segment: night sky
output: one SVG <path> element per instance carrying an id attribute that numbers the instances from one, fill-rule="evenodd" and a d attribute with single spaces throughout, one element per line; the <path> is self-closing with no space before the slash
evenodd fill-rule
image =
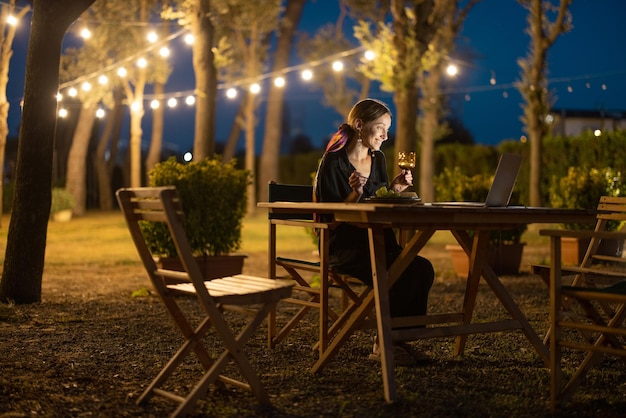
<path id="1" fill-rule="evenodd" d="M 526 11 L 514 0 L 482 0 L 468 15 L 455 53 L 451 58 L 459 67 L 461 73 L 448 86 L 448 98 L 454 112 L 461 119 L 477 143 L 496 144 L 505 139 L 518 139 L 523 133 L 519 118 L 521 114 L 521 97 L 512 85 L 519 77 L 518 59 L 526 55 L 530 39 L 524 32 L 526 24 Z M 555 97 L 554 107 L 562 109 L 607 110 L 626 110 L 626 55 L 623 51 L 626 44 L 626 32 L 623 27 L 626 16 L 626 0 L 575 0 L 570 8 L 573 18 L 573 30 L 560 36 L 549 52 L 549 86 Z M 287 76 L 286 99 L 289 109 L 291 134 L 301 133 L 309 136 L 315 145 L 322 146 L 328 137 L 345 118 L 334 110 L 324 107 L 321 92 L 302 82 L 297 72 Z M 27 26 L 22 24 L 17 32 L 7 95 L 11 105 L 9 127 L 11 135 L 18 135 L 20 113 L 19 103 L 23 92 L 24 66 L 28 37 Z M 193 126 L 194 110 L 181 101 L 175 109 L 166 109 L 164 140 L 167 146 L 182 152 L 191 148 L 193 140 Z M 194 90 L 190 48 L 177 38 L 171 44 L 174 71 L 166 88 L 167 92 Z M 329 22 L 334 23 L 339 11 L 337 2 L 330 0 L 309 0 L 298 30 L 313 34 L 317 28 Z M 219 91 L 217 141 L 223 141 L 228 134 L 237 101 L 224 98 L 224 91 Z M 150 108 L 147 102 L 144 122 L 144 141 L 149 141 L 150 129 Z M 393 106 L 391 94 L 374 90 L 371 94 Z M 257 134 L 257 143 L 261 141 L 263 129 L 260 125 Z M 492 77 L 497 81 L 495 85 L 489 84 Z M 293 63 L 300 63 L 295 54 Z M 257 113 L 262 123 L 262 113 Z"/>

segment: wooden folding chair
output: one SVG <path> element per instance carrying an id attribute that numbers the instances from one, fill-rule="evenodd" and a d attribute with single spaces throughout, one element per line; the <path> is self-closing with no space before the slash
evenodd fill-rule
<path id="1" fill-rule="evenodd" d="M 360 304 L 370 289 L 355 278 L 339 274 L 333 270 L 329 264 L 329 231 L 336 226 L 334 222 L 323 222 L 314 219 L 314 213 L 277 214 L 269 212 L 269 278 L 285 277 L 278 275 L 277 270 L 282 267 L 284 273 L 295 282 L 294 296 L 282 301 L 300 306 L 299 310 L 279 329 L 275 309 L 269 314 L 268 341 L 270 347 L 274 347 L 283 340 L 298 324 L 310 309 L 317 309 L 319 316 L 319 338 L 312 348 L 318 350 L 320 357 L 326 349 L 333 336 L 345 322 L 349 316 Z M 319 258 L 306 260 L 284 257 L 277 254 L 277 226 L 297 227 L 310 230 L 317 230 L 319 242 Z M 268 188 L 268 201 L 311 202 L 313 197 L 313 187 L 309 185 L 282 184 L 271 181 Z M 334 287 L 341 290 L 341 304 L 339 309 L 331 309 L 329 302 L 330 292 Z M 319 287 L 311 287 L 311 279 L 314 275 L 319 277 Z"/>
<path id="2" fill-rule="evenodd" d="M 575 391 L 582 383 L 587 372 L 607 354 L 617 355 L 626 361 L 626 327 L 624 326 L 626 297 L 626 257 L 598 255 L 597 250 L 601 240 L 611 239 L 626 240 L 626 232 L 606 230 L 607 222 L 626 220 L 626 198 L 602 197 L 598 209 L 598 220 L 594 231 L 541 230 L 539 234 L 551 237 L 551 263 L 548 272 L 547 280 L 550 288 L 550 328 L 547 338 L 550 344 L 550 370 L 551 374 L 550 393 L 550 405 L 553 413 L 559 405 L 570 399 Z M 590 243 L 583 260 L 580 266 L 561 266 L 561 241 L 562 237 L 590 237 Z M 564 349 L 586 353 L 583 361 L 579 364 L 571 377 L 563 385 L 564 375 L 561 365 Z M 542 268 L 541 273 L 546 281 L 546 269 Z"/>
<path id="3" fill-rule="evenodd" d="M 243 346 L 278 301 L 291 295 L 291 282 L 250 276 L 242 274 L 205 281 L 198 265 L 194 258 L 183 227 L 183 211 L 175 187 L 147 187 L 117 190 L 116 195 L 136 248 L 153 285 L 175 323 L 183 334 L 184 340 L 182 345 L 137 400 L 138 404 L 148 400 L 156 394 L 178 402 L 178 407 L 170 416 L 182 416 L 189 413 L 199 399 L 206 396 L 210 384 L 230 384 L 250 390 L 261 403 L 269 403 L 269 398 L 243 350 Z M 157 267 L 154 256 L 149 250 L 142 232 L 142 225 L 144 221 L 166 223 L 185 271 L 170 270 Z M 182 362 L 193 351 L 205 371 L 185 397 L 164 388 L 167 381 Z M 230 327 L 222 312 L 227 308 L 253 314 L 245 326 L 237 332 Z M 195 295 L 202 309 L 204 317 L 197 319 L 198 324 L 194 327 L 193 315 L 185 311 L 177 301 L 183 295 Z M 223 352 L 218 356 L 211 356 L 202 341 L 212 330 L 223 346 Z M 242 378 L 222 375 L 226 366 L 233 360 L 239 367 Z M 176 279 L 177 284 L 168 284 L 168 279 Z"/>

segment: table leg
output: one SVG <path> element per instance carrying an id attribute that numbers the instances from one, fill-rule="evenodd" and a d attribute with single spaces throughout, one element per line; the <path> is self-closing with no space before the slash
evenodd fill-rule
<path id="1" fill-rule="evenodd" d="M 469 271 L 462 310 L 464 324 L 469 324 L 472 320 L 483 264 L 487 260 L 489 241 L 489 231 L 476 231 L 472 240 L 466 231 L 452 230 L 454 236 L 466 252 L 470 249 L 468 254 L 469 260 Z M 467 341 L 467 335 L 459 335 L 456 339 L 455 355 L 462 355 Z"/>
<path id="2" fill-rule="evenodd" d="M 368 233 L 370 242 L 370 255 L 372 267 L 373 284 L 375 299 L 376 315 L 379 346 L 381 350 L 381 360 L 384 391 L 385 398 L 387 402 L 393 402 L 396 397 L 396 391 L 395 376 L 393 360 L 393 351 L 389 295 L 389 286 L 386 262 L 384 228 L 380 226 L 376 226 L 368 229 Z"/>

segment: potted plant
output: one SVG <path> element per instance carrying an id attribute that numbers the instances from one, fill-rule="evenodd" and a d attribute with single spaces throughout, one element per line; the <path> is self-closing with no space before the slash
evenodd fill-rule
<path id="1" fill-rule="evenodd" d="M 549 188 L 551 206 L 556 208 L 587 209 L 596 209 L 601 196 L 626 196 L 626 186 L 623 182 L 621 173 L 609 167 L 603 169 L 580 167 L 569 167 L 567 174 L 561 177 L 554 176 L 551 180 Z M 589 239 L 563 238 L 562 243 L 562 264 L 579 265 L 589 244 Z M 601 242 L 598 252 L 606 255 L 621 256 L 623 242 L 611 240 L 606 240 Z M 593 224 L 562 224 L 563 228 L 573 230 L 593 229 Z M 620 227 L 620 223 L 615 221 L 608 221 L 607 230 L 615 230 Z"/>
<path id="2" fill-rule="evenodd" d="M 64 188 L 54 187 L 52 189 L 52 193 L 50 213 L 53 220 L 59 222 L 66 222 L 72 219 L 72 213 L 75 203 L 73 196 Z"/>
<path id="3" fill-rule="evenodd" d="M 185 215 L 185 229 L 194 253 L 207 279 L 241 273 L 245 255 L 233 253 L 240 248 L 242 224 L 246 211 L 247 194 L 246 189 L 250 179 L 248 171 L 236 167 L 235 162 L 223 163 L 217 159 L 204 159 L 198 162 L 180 163 L 173 156 L 167 160 L 159 163 L 149 172 L 151 186 L 162 186 L 173 185 L 177 188 Z M 169 268 L 179 264 L 174 244 L 167 235 L 163 224 L 146 222 L 142 227 L 149 237 L 148 243 L 152 252 L 160 255 L 158 261 Z"/>
<path id="4" fill-rule="evenodd" d="M 436 199 L 444 201 L 485 201 L 492 181 L 491 175 L 481 174 L 470 176 L 464 174 L 458 166 L 451 170 L 446 167 L 440 175 L 435 178 Z M 495 230 L 490 232 L 489 241 L 490 248 L 489 263 L 496 274 L 518 274 L 525 244 L 520 239 L 527 228 L 525 224 L 515 228 L 504 230 Z M 460 277 L 466 277 L 469 271 L 469 260 L 467 255 L 459 245 L 447 245 L 446 248 L 451 255 L 455 273 Z M 519 199 L 515 190 L 512 197 L 513 202 Z"/>

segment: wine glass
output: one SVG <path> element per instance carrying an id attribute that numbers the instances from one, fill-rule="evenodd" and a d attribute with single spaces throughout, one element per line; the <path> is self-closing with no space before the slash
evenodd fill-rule
<path id="1" fill-rule="evenodd" d="M 416 162 L 416 156 L 415 152 L 409 152 L 400 151 L 398 154 L 398 164 L 399 168 L 403 171 L 408 170 L 415 168 Z"/>

